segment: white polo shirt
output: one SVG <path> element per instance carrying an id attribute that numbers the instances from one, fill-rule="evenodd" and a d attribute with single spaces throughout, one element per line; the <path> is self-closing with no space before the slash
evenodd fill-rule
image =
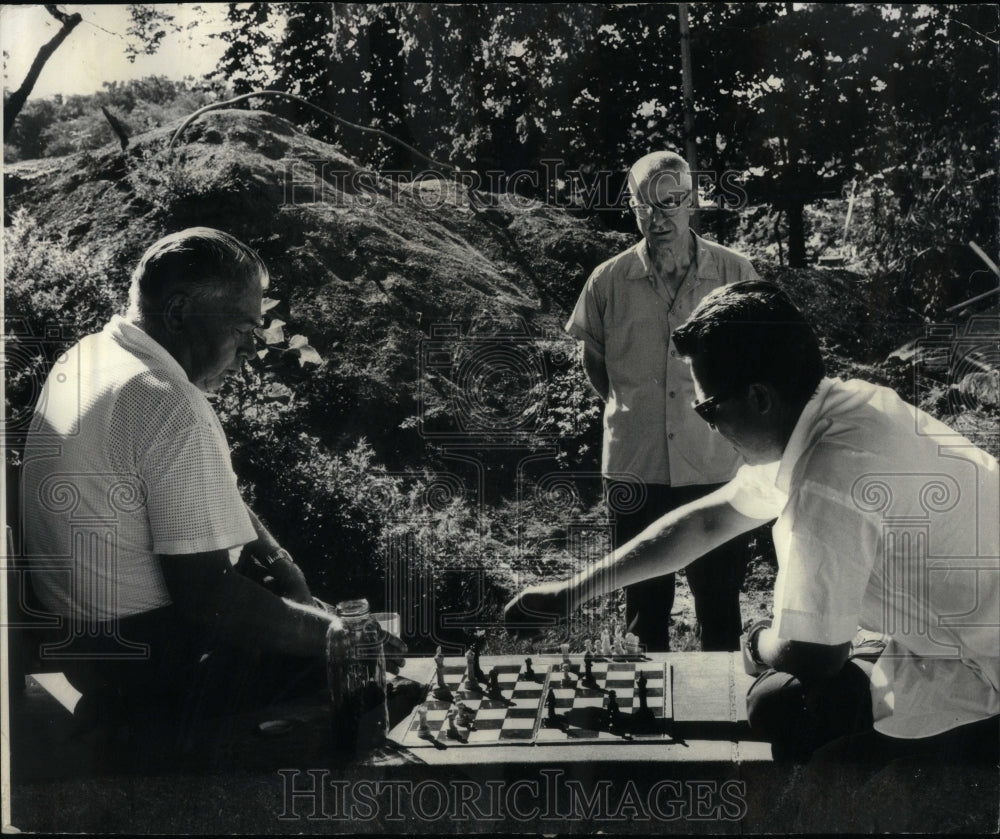
<path id="1" fill-rule="evenodd" d="M 900 399 L 892 390 L 858 380 L 825 379 L 803 411 L 779 463 L 742 467 L 732 483 L 732 505 L 747 516 L 777 519 L 773 531 L 779 567 L 774 594 L 774 627 L 781 638 L 832 645 L 850 641 L 859 627 L 888 635 L 889 645 L 876 664 L 871 682 L 875 728 L 886 735 L 906 738 L 926 737 L 1000 713 L 1000 476 L 997 461 L 950 428 Z"/>
<path id="2" fill-rule="evenodd" d="M 695 235 L 696 256 L 675 297 L 656 276 L 650 262 L 645 240 L 597 267 L 588 280 L 564 329 L 604 359 L 611 388 L 604 412 L 602 473 L 609 478 L 680 486 L 719 483 L 732 479 L 741 460 L 730 444 L 711 430 L 692 410 L 695 393 L 690 367 L 671 344 L 672 331 L 684 323 L 704 296 L 721 285 L 758 278 L 748 259 L 725 247 Z"/>
<path id="3" fill-rule="evenodd" d="M 101 332 L 84 338 L 56 362 L 39 399 L 26 444 L 22 486 L 25 558 L 31 562 L 33 588 L 49 611 L 81 621 L 103 621 L 145 612 L 171 603 L 157 556 L 235 549 L 255 539 L 254 529 L 238 490 L 223 429 L 204 393 L 193 385 L 173 356 L 138 327 L 117 316 Z"/>

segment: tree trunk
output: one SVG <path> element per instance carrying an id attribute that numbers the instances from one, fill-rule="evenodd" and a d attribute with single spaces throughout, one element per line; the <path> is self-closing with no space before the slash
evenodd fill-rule
<path id="1" fill-rule="evenodd" d="M 786 206 L 788 238 L 788 258 L 789 266 L 795 268 L 801 268 L 806 266 L 806 258 L 804 224 L 803 216 L 804 204 L 798 184 L 793 182 L 791 186 L 791 193 L 788 197 Z"/>
<path id="2" fill-rule="evenodd" d="M 53 38 L 40 48 L 22 84 L 4 103 L 4 134 L 8 135 L 21 110 L 31 93 L 43 68 L 50 57 L 72 31 L 83 20 L 79 12 L 68 16 L 51 5 L 46 5 L 46 9 L 54 17 L 61 21 L 63 25 Z"/>
<path id="3" fill-rule="evenodd" d="M 680 3 L 678 7 L 678 19 L 680 35 L 680 44 L 682 71 L 682 83 L 686 152 L 686 158 L 693 175 L 692 204 L 696 211 L 692 215 L 690 222 L 691 229 L 700 233 L 700 215 L 697 211 L 698 206 L 697 177 L 697 157 L 694 130 L 694 112 L 692 66 L 688 17 L 688 3 Z"/>

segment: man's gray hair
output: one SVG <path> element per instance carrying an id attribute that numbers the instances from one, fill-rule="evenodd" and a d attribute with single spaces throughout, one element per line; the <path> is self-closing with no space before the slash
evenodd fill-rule
<path id="1" fill-rule="evenodd" d="M 671 173 L 678 176 L 690 176 L 690 168 L 686 160 L 679 154 L 669 151 L 661 151 L 647 154 L 634 163 L 629 172 L 628 181 L 630 190 L 633 196 L 636 194 L 639 184 L 662 173 Z"/>
<path id="2" fill-rule="evenodd" d="M 268 284 L 268 270 L 258 254 L 231 235 L 215 229 L 204 227 L 193 227 L 163 237 L 147 249 L 133 273 L 129 294 L 129 319 L 162 312 L 164 305 L 174 293 L 183 292 L 202 303 L 218 302 L 242 290 L 253 281 L 258 281 L 265 289 Z"/>

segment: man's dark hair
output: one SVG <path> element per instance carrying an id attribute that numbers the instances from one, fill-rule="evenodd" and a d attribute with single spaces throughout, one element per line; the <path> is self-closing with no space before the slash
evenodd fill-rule
<path id="1" fill-rule="evenodd" d="M 826 371 L 816 334 L 790 299 L 779 287 L 765 281 L 753 280 L 723 286 L 703 298 L 684 325 L 675 330 L 672 337 L 678 352 L 688 358 L 696 359 L 710 382 L 724 394 L 737 393 L 755 382 L 769 383 L 786 399 L 793 403 L 803 403 L 811 397 Z"/>
<path id="2" fill-rule="evenodd" d="M 230 234 L 208 227 L 193 227 L 165 236 L 148 248 L 131 277 L 129 317 L 162 311 L 162 306 L 173 293 L 182 290 L 201 302 L 225 299 L 254 281 L 259 281 L 264 288 L 268 285 L 268 271 L 258 254 Z"/>

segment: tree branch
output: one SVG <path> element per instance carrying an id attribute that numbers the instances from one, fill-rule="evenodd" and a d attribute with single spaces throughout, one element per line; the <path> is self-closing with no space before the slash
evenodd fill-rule
<path id="1" fill-rule="evenodd" d="M 54 37 L 40 48 L 22 84 L 4 103 L 4 135 L 8 134 L 31 92 L 43 68 L 50 57 L 83 18 L 78 12 L 68 16 L 53 5 L 45 5 L 46 10 L 63 24 Z"/>

